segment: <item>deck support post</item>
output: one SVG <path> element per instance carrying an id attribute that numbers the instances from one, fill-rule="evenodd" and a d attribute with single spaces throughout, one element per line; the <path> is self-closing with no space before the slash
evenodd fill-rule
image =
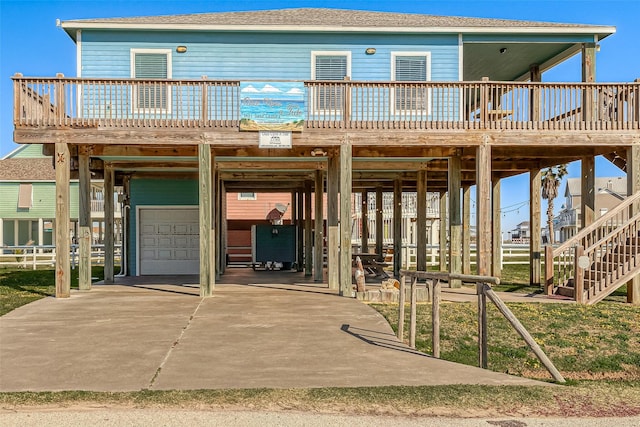
<path id="1" fill-rule="evenodd" d="M 593 223 L 595 219 L 595 158 L 591 156 L 581 158 L 581 227 L 584 228 Z"/>
<path id="2" fill-rule="evenodd" d="M 79 290 L 84 291 L 91 289 L 91 244 L 92 240 L 91 231 L 91 182 L 89 162 L 89 150 L 85 147 L 80 147 L 78 156 L 79 164 L 79 210 L 78 214 L 79 230 Z"/>
<path id="3" fill-rule="evenodd" d="M 340 154 L 339 158 L 340 168 L 340 237 L 341 241 L 340 256 L 340 296 L 352 297 L 352 249 L 351 245 L 352 223 L 351 219 L 352 171 L 352 146 L 349 142 L 348 137 L 347 136 L 340 146 Z"/>
<path id="4" fill-rule="evenodd" d="M 213 158 L 211 146 L 206 144 L 198 144 L 198 151 L 199 171 L 198 175 L 199 191 L 199 216 L 200 286 L 200 297 L 212 297 L 215 285 L 215 234 L 213 214 L 213 208 L 215 199 L 212 170 Z"/>
<path id="5" fill-rule="evenodd" d="M 640 189 L 640 146 L 636 145 L 633 145 L 628 148 L 626 157 L 627 161 L 627 192 L 629 196 L 637 193 Z M 640 275 L 637 275 L 627 283 L 627 302 L 636 305 L 640 305 Z M 631 207 L 630 217 L 640 212 L 640 206 L 633 204 Z"/>
<path id="6" fill-rule="evenodd" d="M 541 118 L 540 112 L 541 107 L 540 102 L 540 92 L 539 88 L 535 87 L 530 90 L 530 116 L 532 122 L 539 122 Z M 540 68 L 538 64 L 534 64 L 530 66 L 530 82 L 542 82 L 542 74 Z"/>
<path id="7" fill-rule="evenodd" d="M 218 267 L 216 270 L 216 279 L 219 279 L 220 275 L 225 273 L 227 262 L 227 227 L 226 216 L 227 212 L 226 193 L 226 189 L 224 181 L 220 178 L 220 173 L 216 171 L 216 176 L 217 188 L 216 193 L 218 202 L 215 209 L 216 217 L 216 224 L 214 229 L 218 231 L 218 242 L 219 242 L 217 250 L 218 257 L 217 258 Z"/>
<path id="8" fill-rule="evenodd" d="M 304 188 L 304 215 L 305 225 L 304 232 L 305 230 L 304 243 L 304 265 L 305 277 L 309 277 L 312 276 L 313 259 L 312 221 L 312 208 L 311 204 L 312 190 L 312 186 L 310 181 L 305 181 Z"/>
<path id="9" fill-rule="evenodd" d="M 462 205 L 463 203 L 462 236 L 462 274 L 471 274 L 471 207 L 471 186 L 467 185 L 463 187 Z"/>
<path id="10" fill-rule="evenodd" d="M 582 43 L 582 82 L 591 83 L 595 82 L 596 66 L 596 43 Z M 582 114 L 584 122 L 591 122 L 597 119 L 597 105 L 595 105 L 597 100 L 595 94 L 590 88 L 586 89 L 583 97 Z"/>
<path id="11" fill-rule="evenodd" d="M 416 225 L 417 229 L 416 246 L 416 271 L 426 271 L 427 267 L 427 258 L 426 249 L 427 242 L 426 233 L 427 185 L 427 175 L 426 170 L 419 170 L 417 173 L 417 202 Z"/>
<path id="12" fill-rule="evenodd" d="M 393 248 L 394 252 L 393 265 L 393 272 L 395 278 L 399 277 L 402 266 L 402 182 L 399 178 L 394 180 L 393 197 Z"/>
<path id="13" fill-rule="evenodd" d="M 314 262 L 313 269 L 315 282 L 323 282 L 324 249 L 324 230 L 323 207 L 324 186 L 323 171 L 319 170 L 315 170 L 314 201 Z"/>
<path id="14" fill-rule="evenodd" d="M 498 177 L 494 177 L 492 184 L 492 263 L 492 276 L 501 277 L 502 267 L 502 243 L 501 220 L 500 202 L 501 198 L 501 181 Z"/>
<path id="15" fill-rule="evenodd" d="M 384 252 L 384 227 L 383 204 L 383 191 L 381 186 L 376 187 L 376 215 L 375 222 L 376 230 L 375 228 L 376 244 L 376 253 L 382 255 Z"/>
<path id="16" fill-rule="evenodd" d="M 55 143 L 55 156 L 56 196 L 55 235 L 56 265 L 55 284 L 56 290 L 55 294 L 56 298 L 66 298 L 70 297 L 70 265 L 69 261 L 70 245 L 69 223 L 70 219 L 69 204 L 69 199 L 70 155 L 67 143 Z"/>
<path id="17" fill-rule="evenodd" d="M 297 213 L 296 217 L 297 235 L 297 257 L 296 268 L 297 272 L 302 272 L 304 269 L 304 251 L 305 247 L 304 244 L 305 230 L 304 207 L 304 193 L 303 189 L 298 189 L 296 192 L 296 197 Z"/>
<path id="18" fill-rule="evenodd" d="M 447 271 L 447 193 L 444 191 L 440 192 L 439 205 L 439 271 L 443 272 Z"/>
<path id="19" fill-rule="evenodd" d="M 339 257 L 340 249 L 339 212 L 338 205 L 340 168 L 336 150 L 332 148 L 328 158 L 327 191 L 327 217 L 328 239 L 328 259 L 327 264 L 329 289 L 339 290 L 340 281 L 340 262 Z"/>
<path id="20" fill-rule="evenodd" d="M 541 213 L 541 168 L 534 169 L 530 169 L 529 174 L 530 204 L 530 265 L 530 284 L 533 286 L 541 286 Z"/>
<path id="21" fill-rule="evenodd" d="M 361 193 L 361 199 L 362 197 L 361 206 L 361 253 L 368 253 L 369 250 L 368 245 L 369 230 L 368 217 L 368 192 L 365 188 Z"/>
<path id="22" fill-rule="evenodd" d="M 449 158 L 448 163 L 449 221 L 449 273 L 462 274 L 462 260 L 461 256 L 462 246 L 462 227 L 461 196 L 460 192 L 461 188 L 461 174 L 462 164 L 460 156 L 454 156 Z M 451 279 L 449 285 L 452 289 L 461 287 L 462 283 L 459 279 Z"/>
<path id="23" fill-rule="evenodd" d="M 491 274 L 491 261 L 492 253 L 491 236 L 492 232 L 491 215 L 492 210 L 491 206 L 491 145 L 483 144 L 476 148 L 476 179 L 477 187 L 476 191 L 477 243 L 477 255 L 476 255 L 478 275 L 487 276 Z"/>
<path id="24" fill-rule="evenodd" d="M 115 256 L 114 239 L 114 170 L 112 165 L 105 165 L 104 172 L 104 221 L 105 225 L 104 234 L 104 284 L 114 283 L 114 260 Z"/>

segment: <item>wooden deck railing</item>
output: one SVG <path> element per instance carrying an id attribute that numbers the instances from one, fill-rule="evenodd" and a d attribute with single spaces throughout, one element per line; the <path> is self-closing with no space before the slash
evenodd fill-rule
<path id="1" fill-rule="evenodd" d="M 619 130 L 640 129 L 640 83 L 601 84 L 597 83 L 556 83 L 476 82 L 400 82 L 306 81 L 305 85 L 306 129 L 411 129 L 470 130 L 474 129 L 553 130 Z M 72 128 L 99 127 L 103 129 L 147 128 L 239 128 L 241 98 L 239 81 L 107 79 L 79 78 L 31 78 L 15 75 L 14 79 L 14 124 L 15 128 Z"/>
<path id="2" fill-rule="evenodd" d="M 574 289 L 575 300 L 584 303 L 594 303 L 608 295 L 640 268 L 640 211 L 631 207 L 640 203 L 640 192 L 629 198 L 555 249 L 549 246 L 545 247 L 545 260 L 552 260 L 545 263 L 546 294 L 552 294 L 554 287 L 571 285 Z"/>

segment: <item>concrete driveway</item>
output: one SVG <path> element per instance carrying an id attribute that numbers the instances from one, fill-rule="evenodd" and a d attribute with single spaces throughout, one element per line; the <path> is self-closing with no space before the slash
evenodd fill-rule
<path id="1" fill-rule="evenodd" d="M 355 300 L 339 297 L 324 284 L 304 283 L 304 278 L 294 273 L 285 279 L 278 276 L 287 273 L 265 272 L 250 285 L 233 284 L 235 275 L 229 274 L 216 288 L 215 297 L 203 299 L 198 296 L 197 278 L 167 277 L 122 278 L 117 285 L 97 285 L 89 292 L 73 292 L 70 299 L 46 298 L 20 308 L 0 318 L 0 391 L 47 391 L 70 390 L 125 391 L 148 389 L 203 389 L 267 387 L 282 388 L 298 387 L 465 384 L 502 384 L 539 385 L 543 383 L 435 359 L 412 350 L 398 341 L 384 318 L 371 308 Z"/>

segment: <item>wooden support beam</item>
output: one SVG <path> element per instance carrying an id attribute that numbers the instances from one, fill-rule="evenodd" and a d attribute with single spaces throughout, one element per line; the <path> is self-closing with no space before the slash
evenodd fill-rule
<path id="1" fill-rule="evenodd" d="M 314 266 L 313 264 L 314 278 L 314 282 L 323 282 L 324 246 L 324 231 L 323 208 L 324 185 L 323 172 L 318 169 L 315 174 L 314 197 L 315 195 L 314 206 Z"/>
<path id="2" fill-rule="evenodd" d="M 629 196 L 633 195 L 640 191 L 640 145 L 633 145 L 627 149 L 627 153 L 626 157 L 627 163 L 627 191 Z M 632 304 L 636 305 L 640 305 L 640 276 L 637 275 L 627 283 L 627 301 Z M 634 205 L 631 206 L 631 214 L 634 215 L 640 212 L 640 206 Z"/>
<path id="3" fill-rule="evenodd" d="M 416 270 L 421 271 L 426 271 L 427 267 L 427 256 L 426 252 L 427 238 L 426 234 L 427 230 L 426 224 L 427 222 L 427 173 L 423 170 L 417 171 L 417 202 L 416 225 L 417 229 L 416 246 Z"/>
<path id="4" fill-rule="evenodd" d="M 501 220 L 500 202 L 501 200 L 501 180 L 495 177 L 492 182 L 492 260 L 492 276 L 500 278 L 502 269 L 502 243 Z"/>
<path id="5" fill-rule="evenodd" d="M 91 215 L 91 180 L 89 164 L 90 157 L 87 150 L 81 149 L 79 155 L 79 204 L 78 213 L 79 233 L 78 237 L 79 245 L 79 263 L 78 267 L 79 273 L 79 290 L 86 291 L 91 289 L 91 268 L 92 264 L 91 259 L 92 228 Z"/>
<path id="6" fill-rule="evenodd" d="M 471 231 L 471 186 L 467 185 L 463 187 L 463 206 L 462 235 L 462 274 L 471 274 Z"/>
<path id="7" fill-rule="evenodd" d="M 582 158 L 581 165 L 581 227 L 584 228 L 594 222 L 595 218 L 595 158 L 591 156 Z"/>
<path id="8" fill-rule="evenodd" d="M 111 165 L 106 164 L 104 171 L 104 222 L 105 226 L 104 235 L 104 284 L 114 283 L 115 252 L 114 241 L 114 171 Z"/>
<path id="9" fill-rule="evenodd" d="M 55 226 L 56 270 L 55 278 L 56 298 L 66 298 L 70 297 L 70 264 L 69 260 L 70 248 L 70 241 L 69 226 L 70 218 L 69 205 L 70 201 L 69 190 L 70 159 L 69 148 L 66 143 L 56 143 L 54 161 L 56 180 L 56 212 L 55 216 L 56 220 Z"/>
<path id="10" fill-rule="evenodd" d="M 351 237 L 352 233 L 351 210 L 352 206 L 351 198 L 352 194 L 351 190 L 352 182 L 352 147 L 347 137 L 340 147 L 340 234 L 341 238 L 340 263 L 340 296 L 352 297 L 352 258 Z"/>
<path id="11" fill-rule="evenodd" d="M 447 262 L 447 193 L 441 190 L 439 198 L 439 270 L 445 272 L 443 271 L 448 271 Z"/>
<path id="12" fill-rule="evenodd" d="M 361 195 L 362 199 L 361 202 L 361 253 L 368 253 L 369 250 L 368 245 L 369 230 L 368 217 L 368 194 L 369 194 L 367 190 L 362 190 Z"/>
<path id="13" fill-rule="evenodd" d="M 394 180 L 393 201 L 393 248 L 394 252 L 393 265 L 393 271 L 394 277 L 399 277 L 402 266 L 402 181 L 398 180 Z"/>
<path id="14" fill-rule="evenodd" d="M 297 243 L 297 259 L 296 268 L 298 272 L 302 272 L 304 269 L 303 265 L 304 263 L 305 237 L 305 233 L 304 202 L 304 192 L 301 190 L 297 190 L 296 193 L 297 215 L 296 217 Z"/>
<path id="15" fill-rule="evenodd" d="M 462 274 L 462 217 L 461 192 L 461 160 L 459 156 L 454 156 L 449 159 L 449 222 L 449 273 Z M 450 287 L 455 288 L 461 287 L 462 283 L 459 279 L 452 279 L 449 284 Z"/>
<path id="16" fill-rule="evenodd" d="M 491 220 L 492 215 L 491 200 L 491 146 L 487 145 L 482 145 L 476 148 L 477 153 L 476 157 L 477 165 L 476 213 L 477 223 L 476 229 L 477 241 L 476 245 L 477 249 L 476 256 L 478 276 L 486 276 L 490 275 L 492 262 L 491 259 L 492 254 L 491 235 L 492 231 Z"/>
<path id="17" fill-rule="evenodd" d="M 530 108 L 531 120 L 535 122 L 539 122 L 541 117 L 540 113 L 541 109 L 540 98 L 540 91 L 538 87 L 533 87 L 530 91 Z M 542 82 L 542 73 L 538 64 L 534 64 L 530 66 L 530 82 Z"/>
<path id="18" fill-rule="evenodd" d="M 339 289 L 340 279 L 340 261 L 339 257 L 340 245 L 339 216 L 339 204 L 340 168 L 338 156 L 335 150 L 329 153 L 328 164 L 327 187 L 327 210 L 328 242 L 328 262 L 327 262 L 329 289 Z"/>
<path id="19" fill-rule="evenodd" d="M 541 286 L 541 253 L 542 249 L 541 242 L 541 217 L 542 213 L 541 208 L 541 182 L 542 177 L 540 168 L 530 169 L 529 176 L 530 202 L 530 281 L 531 286 Z"/>
<path id="20" fill-rule="evenodd" d="M 198 148 L 199 171 L 198 175 L 199 195 L 199 237 L 200 243 L 199 247 L 200 255 L 200 297 L 212 297 L 215 285 L 215 239 L 213 211 L 213 207 L 215 200 L 212 167 L 213 161 L 212 157 L 211 146 L 206 144 L 200 144 Z"/>
<path id="21" fill-rule="evenodd" d="M 582 48 L 582 82 L 593 83 L 596 81 L 596 43 L 583 43 Z M 582 98 L 583 102 L 582 109 L 582 120 L 588 122 L 596 120 L 598 115 L 597 108 L 597 99 L 596 95 L 591 88 L 586 88 Z"/>
<path id="22" fill-rule="evenodd" d="M 384 240 L 384 227 L 383 218 L 383 192 L 382 187 L 378 186 L 376 189 L 376 214 L 375 223 L 376 229 L 375 233 L 376 239 L 376 253 L 380 254 L 384 254 L 384 246 L 383 248 Z"/>
<path id="23" fill-rule="evenodd" d="M 312 276 L 313 259 L 312 254 L 313 250 L 312 227 L 312 206 L 311 202 L 312 198 L 312 190 L 311 181 L 306 181 L 304 188 L 304 220 L 305 218 L 304 255 L 305 277 L 309 277 Z"/>

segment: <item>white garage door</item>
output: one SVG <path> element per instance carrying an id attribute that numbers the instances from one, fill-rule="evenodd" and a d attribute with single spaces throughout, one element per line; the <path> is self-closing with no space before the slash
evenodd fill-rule
<path id="1" fill-rule="evenodd" d="M 188 274 L 199 274 L 199 237 L 198 208 L 193 208 L 156 207 L 152 208 L 139 208 L 139 275 Z"/>

